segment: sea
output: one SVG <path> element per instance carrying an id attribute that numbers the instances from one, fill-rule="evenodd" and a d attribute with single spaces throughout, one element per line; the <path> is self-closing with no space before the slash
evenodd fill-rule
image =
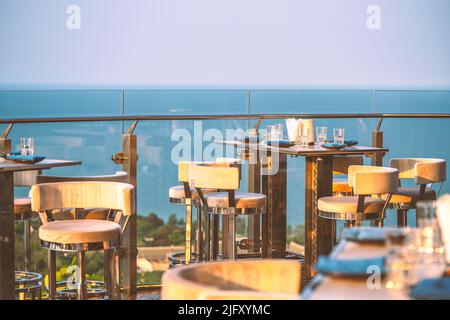
<path id="1" fill-rule="evenodd" d="M 383 90 L 370 88 L 354 90 L 268 89 L 261 90 L 245 89 L 215 89 L 81 90 L 0 90 L 0 119 L 53 117 L 143 115 L 159 115 L 308 114 L 449 113 L 450 109 L 450 90 Z M 257 119 L 241 120 L 231 119 L 222 120 L 166 120 L 140 121 L 135 130 L 138 140 L 138 214 L 143 215 L 154 213 L 166 220 L 173 213 L 182 218 L 184 208 L 168 203 L 168 189 L 177 183 L 177 162 L 180 158 L 198 160 L 219 156 L 232 156 L 226 149 L 212 142 L 226 136 L 231 131 L 243 132 L 255 125 Z M 132 121 L 99 121 L 93 122 L 15 124 L 9 135 L 13 142 L 13 149 L 19 149 L 19 137 L 33 137 L 35 141 L 35 153 L 56 159 L 81 160 L 83 165 L 49 170 L 44 174 L 55 175 L 95 175 L 110 174 L 122 169 L 111 160 L 112 155 L 121 150 L 121 135 L 128 130 Z M 384 165 L 388 165 L 391 158 L 402 157 L 417 157 L 450 158 L 450 119 L 412 118 L 387 118 L 382 121 L 384 144 L 389 150 L 384 159 Z M 304 224 L 304 157 L 290 157 L 288 161 L 287 196 L 288 224 L 293 226 Z M 345 138 L 358 141 L 362 145 L 370 145 L 372 132 L 379 120 L 361 117 L 350 119 L 315 119 L 314 126 L 327 126 L 330 137 L 332 128 L 345 128 Z M 264 129 L 269 124 L 284 123 L 283 119 L 263 120 L 260 128 Z M 387 225 L 395 223 L 395 214 L 388 213 Z M 246 172 L 244 168 L 241 189 L 246 190 Z M 450 192 L 449 183 L 444 183 L 441 194 Z M 27 194 L 27 189 L 17 188 L 16 194 Z M 4 130 L 7 124 L 0 124 L 0 130 Z M 365 159 L 366 164 L 370 164 L 370 159 Z"/>

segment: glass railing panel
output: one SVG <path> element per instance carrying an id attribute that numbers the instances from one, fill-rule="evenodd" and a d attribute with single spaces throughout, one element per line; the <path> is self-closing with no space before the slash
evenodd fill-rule
<path id="1" fill-rule="evenodd" d="M 51 117 L 97 116 L 113 116 L 120 115 L 122 111 L 122 92 L 104 90 L 93 91 L 81 90 L 77 91 L 67 90 L 60 90 L 56 91 L 0 91 L 0 105 L 1 107 L 0 118 Z"/>
<path id="2" fill-rule="evenodd" d="M 111 161 L 111 156 L 116 152 L 121 150 L 121 144 L 122 122 L 78 122 L 76 123 L 43 123 L 15 124 L 8 137 L 12 139 L 13 150 L 19 150 L 19 137 L 33 137 L 35 141 L 35 153 L 53 159 L 82 160 L 82 165 L 78 166 L 58 168 L 42 171 L 46 175 L 94 175 L 111 174 L 122 168 Z M 120 91 L 0 91 L 1 118 L 61 117 L 84 116 L 120 115 L 122 108 Z M 47 250 L 40 247 L 38 232 L 32 232 L 32 270 L 47 276 Z M 99 253 L 89 254 L 87 270 L 88 275 L 93 279 L 103 279 L 103 256 Z M 74 273 L 74 262 L 72 255 L 58 255 L 57 265 L 58 271 L 58 280 L 62 280 Z M 16 269 L 23 269 L 24 263 L 23 238 L 23 224 L 16 222 Z M 28 196 L 29 188 L 16 188 L 15 196 Z M 33 220 L 33 231 L 38 230 L 40 223 Z M 2 125 L 0 130 L 7 126 Z"/>
<path id="3" fill-rule="evenodd" d="M 377 113 L 448 113 L 450 110 L 450 91 L 440 90 L 397 90 L 399 91 L 391 90 L 378 90 L 374 92 L 374 111 Z"/>
<path id="4" fill-rule="evenodd" d="M 386 155 L 384 159 L 384 165 L 389 165 L 390 158 L 407 157 L 417 157 L 440 158 L 448 160 L 448 156 L 450 153 L 450 146 L 448 143 L 448 137 L 450 133 L 450 119 L 396 119 L 383 119 L 382 129 L 384 133 L 384 144 L 390 150 Z M 394 113 L 448 113 L 450 109 L 450 91 L 376 91 L 374 100 L 375 102 L 375 112 Z M 391 209 L 388 214 L 386 224 L 389 225 L 395 225 L 396 221 L 396 213 Z M 448 183 L 444 183 L 441 194 L 450 192 L 450 188 Z M 410 209 L 409 218 L 409 224 L 414 225 L 414 212 Z M 412 185 L 412 181 L 408 181 L 406 185 Z M 438 190 L 439 185 L 434 185 L 435 190 Z M 447 167 L 447 177 L 450 172 Z"/>
<path id="5" fill-rule="evenodd" d="M 244 90 L 133 90 L 125 92 L 125 115 L 148 114 L 152 115 L 163 114 L 237 114 L 248 113 L 248 93 Z"/>
<path id="6" fill-rule="evenodd" d="M 368 90 L 252 90 L 250 96 L 250 113 L 258 114 L 271 113 L 329 113 L 333 114 L 340 113 L 368 113 L 372 112 L 372 91 Z"/>
<path id="7" fill-rule="evenodd" d="M 384 159 L 384 165 L 388 166 L 391 158 L 413 158 L 417 157 L 424 158 L 440 158 L 449 161 L 450 147 L 448 142 L 448 138 L 450 134 L 450 119 L 384 119 L 382 129 L 384 133 L 384 144 L 390 150 L 386 155 Z M 390 209 L 386 225 L 395 225 L 395 213 Z M 449 183 L 445 182 L 442 187 L 441 194 L 450 193 Z M 412 227 L 415 223 L 413 210 L 409 211 L 409 223 Z M 414 186 L 413 181 L 402 182 L 404 186 Z M 440 188 L 436 183 L 433 187 L 436 191 Z M 449 176 L 450 170 L 447 165 L 447 177 Z"/>
<path id="8" fill-rule="evenodd" d="M 122 126 L 121 122 L 84 122 L 80 123 L 54 123 L 16 124 L 10 134 L 15 149 L 20 137 L 35 137 L 35 153 L 52 159 L 81 160 L 82 164 L 78 166 L 57 168 L 42 171 L 44 175 L 82 176 L 112 174 L 116 171 L 121 170 L 121 166 L 114 164 L 111 160 L 111 156 L 116 152 L 121 150 L 121 140 Z M 32 270 L 47 276 L 47 250 L 39 246 L 38 232 L 32 232 Z M 100 252 L 90 253 L 88 258 L 87 273 L 91 279 L 101 280 L 103 276 L 103 256 Z M 59 273 L 58 280 L 63 280 L 72 275 L 74 271 L 75 261 L 71 255 L 58 255 L 57 266 Z M 16 263 L 17 269 L 23 269 L 24 262 L 22 225 L 19 221 L 16 225 Z M 21 187 L 15 189 L 15 196 L 27 196 L 30 189 Z M 34 220 L 33 225 L 34 230 L 38 230 L 40 223 Z"/>
<path id="9" fill-rule="evenodd" d="M 168 194 L 170 186 L 181 185 L 178 181 L 178 160 L 206 160 L 210 161 L 222 156 L 236 157 L 235 149 L 228 150 L 222 145 L 213 143 L 214 140 L 224 140 L 231 129 L 243 133 L 248 125 L 246 120 L 210 120 L 202 121 L 180 120 L 162 121 L 140 121 L 134 133 L 138 136 L 138 183 L 137 187 L 138 238 L 140 273 L 138 277 L 140 282 L 157 281 L 162 272 L 168 267 L 164 256 L 175 251 L 181 252 L 184 250 L 185 206 L 170 203 Z M 246 167 L 243 167 L 241 190 L 247 190 L 247 181 Z M 152 269 L 146 269 L 146 261 L 150 262 Z M 125 122 L 125 128 L 131 123 Z M 194 209 L 194 221 L 197 214 Z"/>

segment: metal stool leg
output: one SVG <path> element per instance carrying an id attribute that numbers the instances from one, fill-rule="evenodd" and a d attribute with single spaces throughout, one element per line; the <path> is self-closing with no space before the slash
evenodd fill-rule
<path id="1" fill-rule="evenodd" d="M 107 286 L 107 289 L 110 296 L 110 299 L 115 300 L 120 300 L 120 290 L 118 282 L 116 261 L 117 249 L 111 249 L 109 250 L 105 250 L 105 262 L 108 269 L 104 271 L 108 273 L 108 278 L 105 277 L 105 286 Z"/>
<path id="2" fill-rule="evenodd" d="M 217 214 L 213 214 L 212 217 L 212 231 L 212 260 L 217 260 L 218 253 L 219 247 L 219 218 L 220 218 Z"/>
<path id="3" fill-rule="evenodd" d="M 77 256 L 78 276 L 78 299 L 80 300 L 84 300 L 87 298 L 86 289 L 86 284 L 85 263 L 85 255 L 84 251 L 79 251 L 77 252 Z"/>
<path id="4" fill-rule="evenodd" d="M 112 283 L 113 281 L 112 276 L 111 255 L 113 254 L 112 250 L 104 250 L 104 284 L 106 292 L 109 294 L 111 299 L 112 299 Z"/>
<path id="5" fill-rule="evenodd" d="M 25 271 L 30 271 L 31 259 L 31 242 L 30 238 L 31 234 L 31 229 L 30 220 L 26 219 L 22 222 L 24 222 L 24 243 L 25 263 Z"/>
<path id="6" fill-rule="evenodd" d="M 262 242 L 261 247 L 261 255 L 262 259 L 271 257 L 271 250 L 269 244 L 271 240 L 271 236 L 269 233 L 269 228 L 268 223 L 269 225 L 268 217 L 267 213 L 261 215 L 261 238 Z"/>
<path id="7" fill-rule="evenodd" d="M 232 214 L 233 215 L 229 215 L 229 230 L 228 239 L 227 244 L 228 242 L 228 248 L 229 258 L 232 260 L 236 260 L 236 215 Z"/>
<path id="8" fill-rule="evenodd" d="M 185 261 L 187 264 L 190 263 L 191 259 L 191 254 L 192 234 L 191 236 L 192 228 L 192 203 L 190 198 L 187 198 L 185 208 L 186 208 L 186 212 L 185 239 Z"/>
<path id="9" fill-rule="evenodd" d="M 203 225 L 203 229 L 204 237 L 203 235 L 204 243 L 204 260 L 209 262 L 210 258 L 210 216 L 208 212 L 207 207 L 203 207 L 203 217 L 204 221 Z"/>
<path id="10" fill-rule="evenodd" d="M 201 261 L 203 260 L 203 244 L 202 225 L 202 213 L 201 209 L 199 205 L 196 206 L 197 214 L 197 246 L 196 251 L 198 260 Z"/>
<path id="11" fill-rule="evenodd" d="M 222 256 L 224 259 L 229 258 L 228 238 L 229 236 L 229 216 L 227 215 L 223 215 L 222 218 Z"/>
<path id="12" fill-rule="evenodd" d="M 56 252 L 52 250 L 48 250 L 48 283 L 49 289 L 48 298 L 49 300 L 53 300 L 55 299 L 56 289 Z"/>
<path id="13" fill-rule="evenodd" d="M 406 227 L 407 225 L 407 214 L 408 210 L 404 209 L 398 209 L 397 212 L 397 226 L 400 227 Z"/>
<path id="14" fill-rule="evenodd" d="M 120 274 L 121 276 L 120 261 L 120 249 L 116 249 L 114 250 L 113 259 L 114 268 L 113 277 L 113 296 L 115 296 L 119 301 L 121 298 L 121 281 Z"/>

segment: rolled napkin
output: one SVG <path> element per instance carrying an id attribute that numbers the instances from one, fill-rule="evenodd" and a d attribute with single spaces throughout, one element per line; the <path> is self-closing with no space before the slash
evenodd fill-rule
<path id="1" fill-rule="evenodd" d="M 286 126 L 288 134 L 289 141 L 296 142 L 300 141 L 299 140 L 299 130 L 301 129 L 302 121 L 301 119 L 289 118 L 287 119 L 286 120 Z"/>
<path id="2" fill-rule="evenodd" d="M 444 277 L 442 278 L 435 278 L 425 279 L 421 281 L 415 286 L 410 290 L 410 296 L 415 299 L 425 299 L 450 300 L 450 277 Z"/>
<path id="3" fill-rule="evenodd" d="M 333 276 L 340 277 L 366 277 L 374 271 L 369 268 L 372 267 L 378 267 L 382 275 L 386 272 L 385 263 L 385 257 L 380 257 L 365 259 L 344 259 L 332 258 L 325 256 L 320 256 L 317 265 L 317 270 L 322 273 Z"/>
<path id="4" fill-rule="evenodd" d="M 358 228 L 347 228 L 343 230 L 342 237 L 347 240 L 364 243 L 377 243 L 384 244 L 386 239 L 386 228 L 364 227 Z"/>
<path id="5" fill-rule="evenodd" d="M 445 249 L 446 257 L 447 264 L 450 264 L 450 194 L 447 194 L 440 197 L 437 201 L 437 205 L 436 212 L 439 223 L 440 228 L 442 237 L 445 245 Z"/>

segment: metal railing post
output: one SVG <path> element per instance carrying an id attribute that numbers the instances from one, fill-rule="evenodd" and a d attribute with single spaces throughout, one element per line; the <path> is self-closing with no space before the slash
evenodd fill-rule
<path id="1" fill-rule="evenodd" d="M 11 151 L 12 149 L 12 143 L 11 139 L 8 139 L 7 137 L 13 126 L 13 123 L 10 123 L 5 129 L 1 135 L 0 136 L 0 151 L 4 153 L 7 153 Z"/>
<path id="2" fill-rule="evenodd" d="M 127 226 L 123 232 L 122 245 L 123 249 L 120 256 L 121 257 L 123 297 L 126 299 L 135 298 L 137 290 L 137 256 L 138 252 L 137 247 L 137 213 L 129 217 Z M 123 170 L 128 173 L 129 181 L 136 189 L 137 187 L 137 162 L 138 158 L 137 151 L 137 136 L 133 134 L 133 133 L 138 121 L 135 121 L 129 129 L 127 133 L 122 134 L 122 152 L 116 153 L 112 158 L 113 161 L 118 164 L 122 164 Z M 135 190 L 135 202 L 136 200 L 137 190 Z"/>
<path id="3" fill-rule="evenodd" d="M 383 131 L 381 130 L 381 126 L 383 118 L 381 117 L 378 122 L 376 129 L 372 131 L 372 137 L 371 135 L 372 141 L 371 146 L 373 147 L 382 148 L 383 146 Z M 380 154 L 375 154 L 371 155 L 371 165 L 374 166 L 381 166 L 383 165 L 383 161 L 384 153 Z"/>

